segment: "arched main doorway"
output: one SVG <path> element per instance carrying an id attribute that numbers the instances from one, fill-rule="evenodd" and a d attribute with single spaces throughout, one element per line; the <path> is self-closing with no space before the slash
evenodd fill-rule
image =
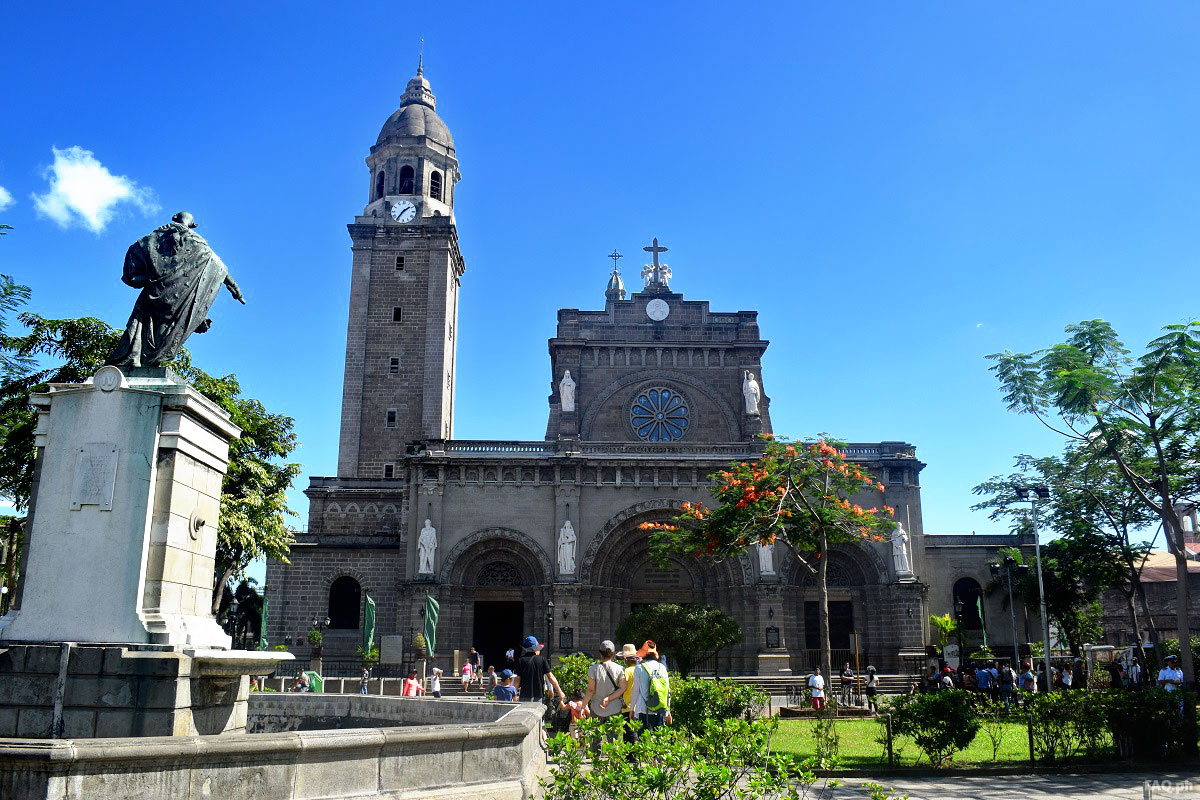
<path id="1" fill-rule="evenodd" d="M 877 571 L 870 561 L 851 544 L 831 548 L 827 570 L 829 629 L 833 668 L 836 673 L 845 661 L 862 666 L 872 660 L 872 608 L 868 595 L 867 586 L 878 583 Z M 785 618 L 790 626 L 787 636 L 792 654 L 792 669 L 798 672 L 807 672 L 821 663 L 819 596 L 816 576 L 793 557 L 788 556 L 783 574 L 787 576 L 788 587 L 785 594 Z M 807 559 L 816 567 L 816 559 Z"/>
<path id="2" fill-rule="evenodd" d="M 451 630 L 445 646 L 438 649 L 443 652 L 476 648 L 482 656 L 484 664 L 496 665 L 498 670 L 503 667 L 505 651 L 511 648 L 519 653 L 521 638 L 538 630 L 536 625 L 548 594 L 549 559 L 534 541 L 520 532 L 504 529 L 490 529 L 473 534 L 452 551 L 443 568 L 444 581 L 451 590 L 442 601 L 444 618 L 463 621 Z M 447 604 L 453 613 L 445 614 Z"/>

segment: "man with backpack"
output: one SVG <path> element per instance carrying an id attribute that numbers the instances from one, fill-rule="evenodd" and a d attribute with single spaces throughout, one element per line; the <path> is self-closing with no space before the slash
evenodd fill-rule
<path id="1" fill-rule="evenodd" d="M 644 730 L 652 730 L 664 724 L 671 724 L 669 675 L 659 656 L 655 642 L 648 639 L 637 653 L 644 659 L 634 670 L 634 685 L 632 701 L 632 712 L 635 718 L 640 721 Z"/>
<path id="2" fill-rule="evenodd" d="M 582 698 L 587 707 L 589 715 L 603 722 L 619 718 L 622 708 L 621 700 L 626 688 L 626 680 L 624 667 L 614 659 L 616 652 L 614 642 L 605 639 L 599 646 L 599 660 L 589 666 L 587 688 Z M 617 734 L 616 726 L 611 726 L 605 735 L 610 738 Z M 598 739 L 592 743 L 593 748 L 598 750 L 600 743 Z"/>

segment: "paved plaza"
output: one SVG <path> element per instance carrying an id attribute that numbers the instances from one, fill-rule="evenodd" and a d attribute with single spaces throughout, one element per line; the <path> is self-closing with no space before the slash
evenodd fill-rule
<path id="1" fill-rule="evenodd" d="M 889 788 L 896 797 L 907 793 L 911 800 L 1038 800 L 1053 798 L 1057 800 L 1093 800 L 1100 797 L 1109 800 L 1194 800 L 1200 797 L 1200 772 L 1164 772 L 1160 773 L 1124 773 L 1065 775 L 998 775 L 892 778 L 847 778 L 831 795 L 838 800 L 868 796 L 862 784 L 873 782 Z"/>

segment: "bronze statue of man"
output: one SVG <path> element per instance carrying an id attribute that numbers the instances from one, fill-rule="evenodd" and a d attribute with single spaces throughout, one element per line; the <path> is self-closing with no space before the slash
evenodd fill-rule
<path id="1" fill-rule="evenodd" d="M 179 212 L 172 217 L 172 222 L 156 229 L 130 246 L 125 257 L 122 280 L 125 284 L 141 290 L 122 338 L 106 363 L 120 367 L 158 367 L 177 355 L 190 333 L 205 333 L 213 323 L 207 315 L 222 285 L 226 286 L 235 300 L 245 303 L 240 289 L 228 273 L 226 266 L 203 238 L 193 231 L 197 226 L 190 212 Z"/>

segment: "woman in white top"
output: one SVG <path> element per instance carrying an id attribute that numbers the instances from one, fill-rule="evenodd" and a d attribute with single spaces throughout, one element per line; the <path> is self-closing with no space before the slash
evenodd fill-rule
<path id="1" fill-rule="evenodd" d="M 876 672 L 876 668 L 872 666 L 868 666 L 866 671 L 867 675 L 865 687 L 866 691 L 868 710 L 878 714 L 877 702 L 876 698 L 878 694 L 879 680 Z"/>

